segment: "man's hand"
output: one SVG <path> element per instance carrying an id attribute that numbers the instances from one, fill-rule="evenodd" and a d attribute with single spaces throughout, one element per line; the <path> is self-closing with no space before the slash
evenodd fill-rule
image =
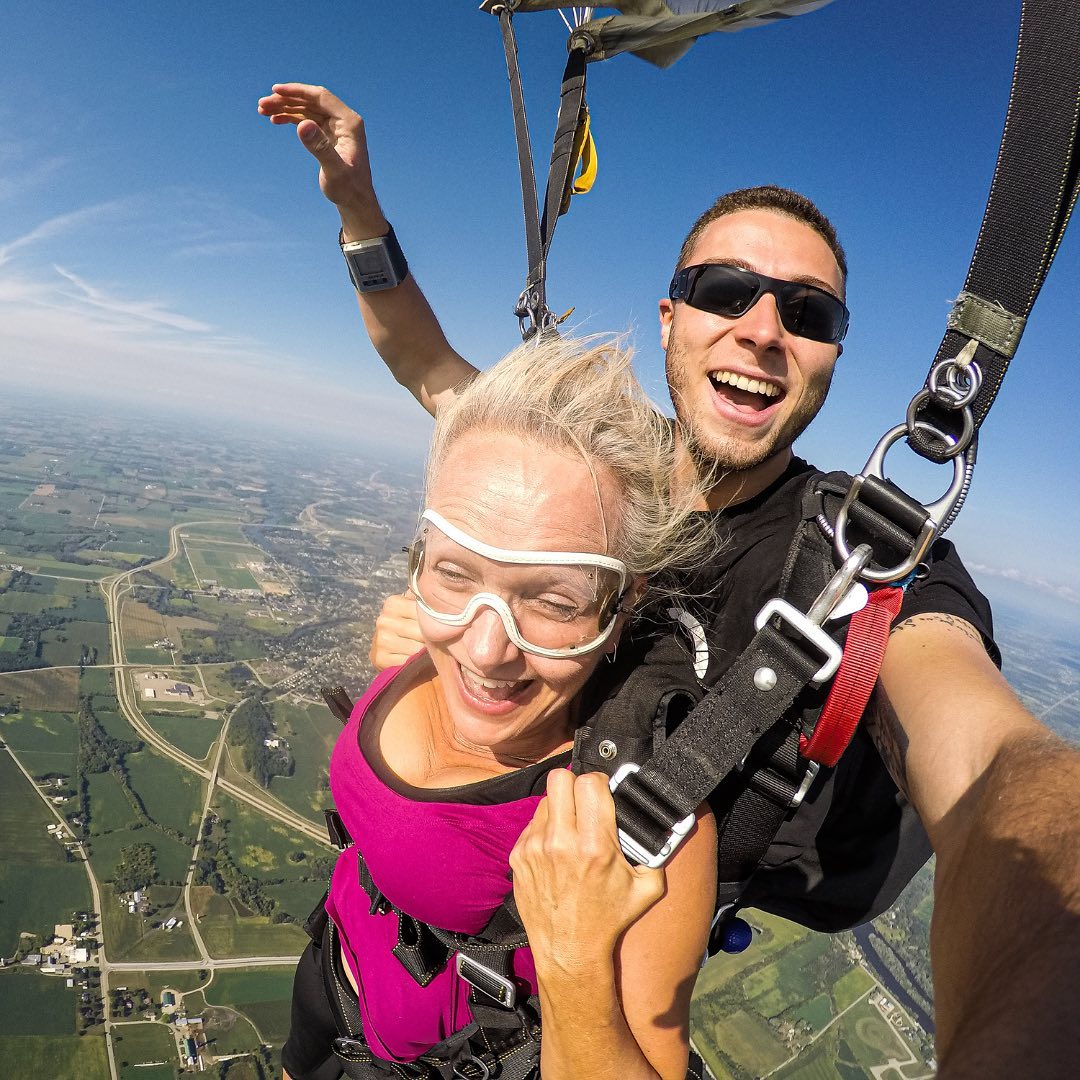
<path id="1" fill-rule="evenodd" d="M 377 671 L 404 664 L 410 657 L 425 647 L 420 631 L 416 613 L 416 603 L 410 591 L 403 595 L 396 594 L 387 598 L 376 621 L 369 657 L 372 664 Z"/>
<path id="2" fill-rule="evenodd" d="M 360 240 L 385 235 L 390 229 L 379 205 L 373 186 L 363 118 L 325 88 L 301 83 L 283 83 L 273 85 L 271 94 L 259 100 L 258 111 L 276 125 L 293 124 L 302 143 L 320 164 L 319 182 L 323 194 L 339 209 L 345 240 Z"/>

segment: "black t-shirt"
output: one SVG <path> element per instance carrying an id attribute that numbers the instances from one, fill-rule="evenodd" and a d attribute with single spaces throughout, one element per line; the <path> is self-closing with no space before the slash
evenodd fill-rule
<path id="1" fill-rule="evenodd" d="M 818 930 L 837 930 L 863 922 L 886 909 L 930 855 L 930 845 L 916 813 L 897 790 L 869 737 L 861 726 L 835 769 L 822 769 L 797 813 L 784 823 L 741 899 L 743 904 L 757 906 Z M 715 685 L 754 635 L 754 617 L 766 602 L 777 595 L 785 559 L 800 518 L 803 494 L 811 477 L 820 473 L 802 459 L 796 459 L 770 487 L 748 501 L 712 515 L 725 544 L 715 561 L 694 576 L 682 605 L 705 626 L 709 648 L 707 668 L 699 686 Z M 1000 660 L 992 638 L 991 611 L 948 541 L 938 540 L 928 558 L 929 572 L 908 588 L 896 623 L 919 613 L 944 612 L 966 620 L 980 632 L 995 663 Z M 611 690 L 626 673 L 609 672 Z M 642 659 L 630 649 L 626 663 L 635 665 Z"/>

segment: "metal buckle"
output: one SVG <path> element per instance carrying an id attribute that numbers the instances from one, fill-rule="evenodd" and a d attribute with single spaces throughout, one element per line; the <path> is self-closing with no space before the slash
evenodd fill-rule
<path id="1" fill-rule="evenodd" d="M 517 1001 L 517 989 L 513 982 L 484 965 L 458 951 L 455 957 L 455 964 L 458 975 L 473 987 L 491 998 L 498 1004 L 508 1009 L 515 1009 Z"/>
<path id="2" fill-rule="evenodd" d="M 656 869 L 663 866 L 693 828 L 696 814 L 692 813 L 674 825 L 666 841 L 657 853 L 651 853 L 623 829 L 618 829 L 618 837 L 621 849 L 626 857 L 635 863 Z M 609 789 L 613 794 L 627 776 L 639 771 L 640 767 L 637 763 L 629 762 L 621 766 L 609 780 Z"/>
<path id="3" fill-rule="evenodd" d="M 774 598 L 764 605 L 755 618 L 755 630 L 760 631 L 773 617 L 779 617 L 817 648 L 826 659 L 810 681 L 813 686 L 819 687 L 832 678 L 839 666 L 842 655 L 842 649 L 821 627 L 787 601 L 779 598 Z"/>
<path id="4" fill-rule="evenodd" d="M 789 810 L 795 810 L 800 806 L 813 783 L 820 771 L 821 766 L 819 762 L 811 760 L 809 761 L 807 770 L 798 788 L 792 798 L 789 805 Z"/>
<path id="5" fill-rule="evenodd" d="M 953 469 L 953 480 L 945 494 L 936 501 L 922 505 L 928 516 L 908 555 L 898 566 L 885 570 L 863 569 L 860 576 L 867 581 L 884 584 L 903 579 L 916 568 L 940 530 L 942 525 L 965 492 L 965 474 L 968 452 L 966 451 L 951 458 Z M 908 425 L 901 424 L 888 431 L 878 443 L 860 474 L 854 478 L 837 517 L 834 540 L 835 548 L 841 559 L 846 560 L 852 555 L 847 543 L 846 533 L 850 506 L 857 500 L 859 491 L 867 477 L 885 480 L 884 465 L 887 452 L 897 441 L 908 436 Z M 915 426 L 930 430 L 932 434 L 945 438 L 937 429 L 923 421 L 915 421 Z"/>

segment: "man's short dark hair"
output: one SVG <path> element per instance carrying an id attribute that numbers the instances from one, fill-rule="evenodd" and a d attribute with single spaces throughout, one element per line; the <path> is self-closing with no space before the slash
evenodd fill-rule
<path id="1" fill-rule="evenodd" d="M 833 224 L 809 198 L 792 190 L 773 185 L 762 185 L 733 191 L 721 196 L 697 219 L 684 242 L 679 255 L 678 268 L 687 264 L 702 233 L 715 220 L 740 211 L 758 209 L 770 211 L 788 216 L 805 224 L 819 234 L 832 250 L 844 281 L 847 277 L 847 260 Z"/>

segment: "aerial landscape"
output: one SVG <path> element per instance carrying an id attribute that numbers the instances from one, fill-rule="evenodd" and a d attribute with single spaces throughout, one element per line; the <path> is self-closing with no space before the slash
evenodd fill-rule
<path id="1" fill-rule="evenodd" d="M 239 1080 L 277 1075 L 288 1022 L 292 968 L 307 939 L 301 925 L 322 894 L 332 862 L 321 811 L 330 805 L 327 762 L 339 724 L 319 696 L 319 687 L 341 685 L 354 697 L 372 675 L 366 653 L 382 597 L 403 586 L 403 545 L 410 537 L 420 499 L 420 469 L 362 452 L 236 430 L 229 438 L 186 421 L 157 418 L 152 434 L 136 414 L 89 418 L 56 402 L 14 399 L 0 407 L 0 754 L 0 1056 L 8 1075 L 157 1080 L 200 1071 Z M 718 1080 L 763 1077 L 917 1080 L 934 1069 L 927 935 L 932 901 L 928 868 L 884 917 L 847 935 L 820 936 L 758 911 L 745 914 L 757 933 L 746 952 L 714 958 L 701 973 L 693 1007 L 694 1041 Z M 1071 739 L 1080 736 L 1080 676 L 1076 622 L 1039 620 L 1020 608 L 1001 607 L 997 617 L 1009 678 L 1032 710 Z"/>

